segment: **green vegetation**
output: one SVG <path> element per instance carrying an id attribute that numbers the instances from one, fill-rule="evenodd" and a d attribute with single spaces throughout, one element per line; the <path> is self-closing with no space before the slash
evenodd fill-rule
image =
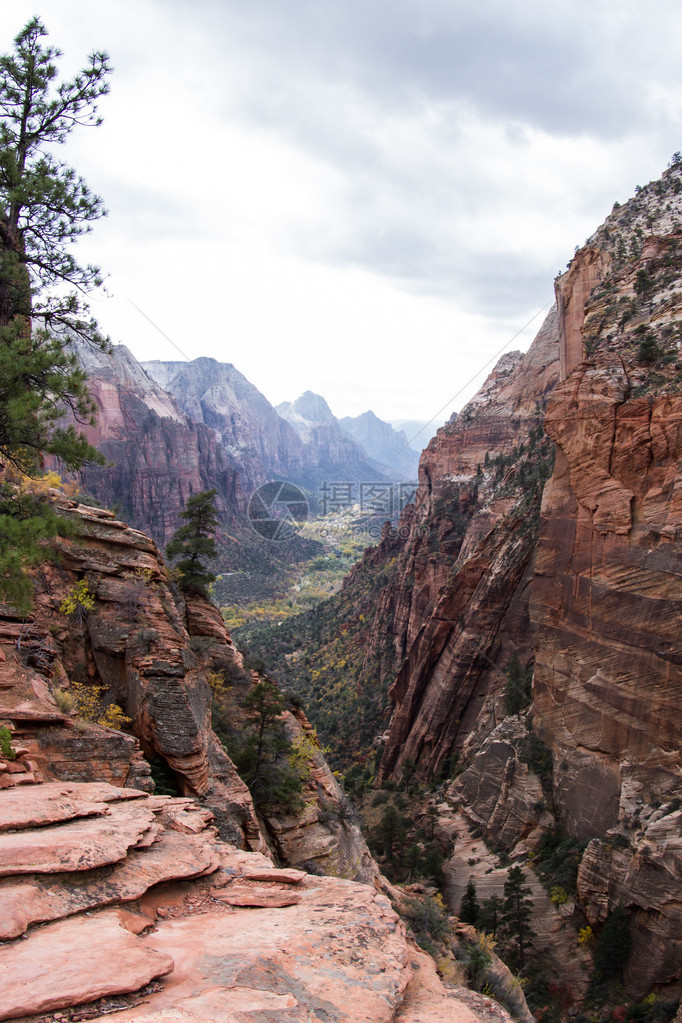
<path id="1" fill-rule="evenodd" d="M 30 607 L 32 584 L 26 569 L 55 556 L 46 543 L 58 536 L 73 536 L 75 531 L 73 525 L 63 517 L 57 514 L 47 495 L 29 492 L 23 484 L 3 482 L 0 486 L 0 599 L 6 600 L 24 612 Z M 0 396 L 0 413 L 2 405 Z"/>
<path id="2" fill-rule="evenodd" d="M 556 888 L 566 892 L 570 899 L 575 899 L 576 895 L 578 869 L 584 846 L 575 837 L 567 835 L 558 828 L 544 833 L 540 846 L 533 861 L 533 867 L 550 896 Z"/>
<path id="3" fill-rule="evenodd" d="M 195 494 L 188 499 L 184 511 L 179 514 L 185 521 L 185 525 L 179 527 L 166 547 L 166 556 L 172 561 L 176 561 L 182 589 L 196 592 L 207 597 L 209 585 L 217 578 L 203 562 L 215 558 L 217 550 L 214 538 L 217 526 L 217 516 L 215 501 L 217 493 L 215 488 Z"/>
<path id="4" fill-rule="evenodd" d="M 546 800 L 551 801 L 553 796 L 553 763 L 551 750 L 532 730 L 520 745 L 519 754 L 520 759 L 539 777 Z"/>
<path id="5" fill-rule="evenodd" d="M 412 897 L 405 899 L 400 908 L 401 916 L 406 920 L 413 932 L 418 945 L 430 954 L 434 956 L 437 950 L 435 942 L 443 942 L 448 938 L 449 930 L 447 914 L 442 899 L 439 895 L 433 896 L 427 894 L 418 898 Z"/>
<path id="6" fill-rule="evenodd" d="M 627 918 L 624 907 L 620 903 L 608 917 L 604 925 L 597 941 L 594 953 L 594 962 L 595 972 L 598 977 L 609 978 L 620 977 L 629 957 L 630 952 L 631 940 Z"/>
<path id="7" fill-rule="evenodd" d="M 259 623 L 278 625 L 281 621 L 309 610 L 339 591 L 345 577 L 370 543 L 370 537 L 364 530 L 356 512 L 349 508 L 302 524 L 298 538 L 302 554 L 306 555 L 287 567 L 287 571 L 282 574 L 278 585 L 279 595 L 266 599 L 248 599 L 225 605 L 222 610 L 228 629 L 232 630 Z M 216 585 L 215 590 L 222 592 L 224 586 Z M 278 553 L 283 544 L 277 543 Z"/>
<path id="8" fill-rule="evenodd" d="M 526 951 L 533 941 L 534 935 L 531 926 L 531 918 L 533 906 L 531 888 L 526 885 L 526 876 L 519 865 L 509 868 L 504 887 L 504 900 L 501 911 L 500 928 L 501 934 L 515 942 L 517 954 L 515 958 L 519 969 L 523 971 L 526 961 Z"/>
<path id="9" fill-rule="evenodd" d="M 278 808 L 292 813 L 301 809 L 302 780 L 308 769 L 308 751 L 295 747 L 287 736 L 282 718 L 286 705 L 286 700 L 276 685 L 268 680 L 258 680 L 240 701 L 239 709 L 235 706 L 233 696 L 228 690 L 223 678 L 215 674 L 212 680 L 213 700 L 213 727 L 251 792 L 255 805 L 260 809 Z"/>
<path id="10" fill-rule="evenodd" d="M 504 690 L 504 698 L 506 713 L 514 716 L 531 704 L 531 697 L 532 668 L 524 669 L 521 665 L 517 651 L 515 651 L 510 660 L 507 670 L 507 680 Z"/>
<path id="11" fill-rule="evenodd" d="M 499 896 L 495 895 L 488 899 L 484 900 L 480 908 L 478 919 L 478 925 L 479 929 L 491 935 L 494 940 L 496 938 L 501 919 L 503 901 Z"/>
<path id="12" fill-rule="evenodd" d="M 460 905 L 459 916 L 461 921 L 468 924 L 475 925 L 479 919 L 480 911 L 476 887 L 473 878 L 470 877 L 463 897 Z"/>
<path id="13" fill-rule="evenodd" d="M 438 815 L 434 806 L 424 804 L 424 789 L 414 788 L 411 795 L 397 791 L 396 785 L 373 793 L 353 793 L 359 802 L 364 820 L 363 832 L 374 857 L 380 862 L 382 871 L 393 883 L 407 883 L 419 880 L 443 890 L 446 879 L 443 867 L 446 852 L 434 833 L 433 818 Z"/>
<path id="14" fill-rule="evenodd" d="M 0 466 L 14 469 L 14 478 L 3 481 L 0 498 L 0 595 L 25 607 L 31 594 L 25 568 L 38 560 L 41 544 L 61 531 L 45 501 L 24 495 L 11 485 L 41 472 L 44 454 L 58 457 L 71 471 L 90 461 L 104 461 L 73 425 L 60 425 L 63 415 L 69 411 L 77 423 L 92 423 L 95 408 L 86 388 L 86 378 L 68 341 L 76 336 L 97 347 L 106 348 L 82 296 L 102 282 L 98 267 L 79 265 L 69 247 L 105 212 L 100 198 L 92 194 L 83 179 L 54 156 L 54 147 L 65 142 L 76 125 L 98 125 L 97 102 L 108 90 L 109 63 L 105 53 L 94 53 L 85 68 L 70 81 L 58 81 L 59 50 L 42 42 L 47 33 L 39 19 L 33 17 L 15 39 L 13 52 L 0 57 Z"/>
<path id="15" fill-rule="evenodd" d="M 4 759 L 11 760 L 16 759 L 16 754 L 12 745 L 12 736 L 10 730 L 5 724 L 0 727 L 0 754 Z"/>
<path id="16" fill-rule="evenodd" d="M 388 706 L 388 680 L 394 676 L 396 657 L 389 623 L 382 619 L 380 607 L 381 594 L 390 586 L 397 562 L 392 559 L 379 570 L 363 562 L 355 568 L 343 590 L 303 613 L 273 622 L 254 622 L 233 630 L 233 636 L 238 645 L 261 658 L 285 689 L 304 702 L 306 712 L 325 745 L 332 747 L 331 762 L 335 768 L 346 770 L 359 766 L 362 773 L 374 758 L 372 744 L 382 725 Z M 356 785 L 361 783 L 356 771 Z"/>

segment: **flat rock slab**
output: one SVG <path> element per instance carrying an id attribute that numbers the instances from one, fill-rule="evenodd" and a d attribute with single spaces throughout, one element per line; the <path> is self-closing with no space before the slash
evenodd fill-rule
<path id="1" fill-rule="evenodd" d="M 0 949 L 0 974 L 3 978 L 0 1002 L 0 1020 L 49 1011 L 89 1002 L 101 997 L 136 991 L 155 978 L 168 975 L 173 969 L 173 959 L 166 953 L 157 951 L 147 945 L 122 926 L 114 912 L 77 918 L 48 925 L 34 932 L 28 939 Z"/>
<path id="2" fill-rule="evenodd" d="M 0 796 L 0 831 L 39 827 L 76 818 L 107 814 L 109 810 L 108 803 L 140 798 L 146 794 L 137 790 L 117 788 L 106 783 L 71 783 L 47 782 L 19 792 L 7 792 Z"/>
<path id="3" fill-rule="evenodd" d="M 279 908 L 299 904 L 302 896 L 298 893 L 254 887 L 231 885 L 225 888 L 214 889 L 212 893 L 213 897 L 223 903 L 234 906 L 261 908 Z"/>
<path id="4" fill-rule="evenodd" d="M 193 878 L 214 872 L 219 866 L 219 858 L 212 844 L 201 837 L 170 832 L 164 833 L 149 849 L 133 850 L 123 861 L 80 874 L 76 877 L 53 875 L 27 878 L 19 883 L 10 878 L 0 882 L 0 941 L 18 937 L 32 924 L 60 919 L 81 911 L 107 906 L 117 902 L 129 902 L 141 897 L 150 887 L 163 882 Z"/>
<path id="5" fill-rule="evenodd" d="M 273 882 L 298 885 L 302 883 L 308 875 L 305 871 L 298 870 L 291 868 L 274 868 L 270 869 L 257 869 L 243 872 L 243 879 L 261 882 Z"/>
<path id="6" fill-rule="evenodd" d="M 76 821 L 47 828 L 36 828 L 24 832 L 0 834 L 0 876 L 89 870 L 122 860 L 130 849 L 143 840 L 147 832 L 155 826 L 155 816 L 147 807 L 132 802 L 111 806 L 109 815 Z"/>
<path id="7" fill-rule="evenodd" d="M 386 898 L 369 887 L 338 879 L 313 877 L 301 894 L 300 904 L 286 908 L 234 913 L 215 912 L 158 922 L 156 932 L 138 940 L 173 957 L 177 967 L 160 991 L 145 997 L 145 1005 L 116 1014 L 116 1023 L 164 1023 L 171 1020 L 186 1023 L 263 1023 L 264 1018 L 282 1023 L 308 1023 L 325 1019 L 328 1023 L 392 1023 L 411 975 L 403 927 Z"/>

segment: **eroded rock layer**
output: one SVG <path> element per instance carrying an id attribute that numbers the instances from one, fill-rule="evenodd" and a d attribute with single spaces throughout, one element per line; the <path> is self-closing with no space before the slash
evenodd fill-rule
<path id="1" fill-rule="evenodd" d="M 545 397 L 559 377 L 558 323 L 555 309 L 548 317 L 529 353 L 505 355 L 474 399 L 450 425 L 440 430 L 421 456 L 419 504 L 413 515 L 395 589 L 404 591 L 396 609 L 397 646 L 403 662 L 390 695 L 395 705 L 382 762 L 382 773 L 399 775 L 404 759 L 415 761 L 421 774 L 432 777 L 453 754 L 461 754 L 476 733 L 479 741 L 505 716 L 498 703 L 507 662 L 515 649 L 526 663 L 531 655 L 526 592 L 531 578 L 540 492 L 552 450 L 542 437 L 541 419 Z M 409 588 L 400 585 L 407 576 L 413 581 Z"/>
<path id="2" fill-rule="evenodd" d="M 236 845 L 261 851 L 267 848 L 281 861 L 372 883 L 378 872 L 338 783 L 310 734 L 310 726 L 301 711 L 285 710 L 281 719 L 292 747 L 304 749 L 300 806 L 284 811 L 272 802 L 256 813 L 250 793 L 212 727 L 212 683 L 231 695 L 226 705 L 233 732 L 250 726 L 242 705 L 259 677 L 246 669 L 217 608 L 197 594 L 173 594 L 154 542 L 104 510 L 92 509 L 55 494 L 56 505 L 77 527 L 76 537 L 58 540 L 58 561 L 44 565 L 36 576 L 33 613 L 26 622 L 0 616 L 0 721 L 10 728 L 16 750 L 13 760 L 0 760 L 0 789 L 27 785 L 36 780 L 97 781 L 151 790 L 150 763 L 163 767 L 173 788 L 200 799 L 210 809 L 222 836 Z M 101 726 L 116 706 L 129 733 Z M 68 614 L 63 601 L 84 585 L 89 605 L 75 603 Z M 91 822 L 73 822 L 65 830 L 98 830 Z M 23 857 L 30 867 L 29 849 L 13 853 L 12 864 Z M 94 835 L 93 848 L 107 847 L 108 838 Z M 0 844 L 4 816 L 0 810 Z"/>
<path id="3" fill-rule="evenodd" d="M 261 854 L 244 852 L 219 840 L 209 814 L 193 800 L 154 796 L 100 784 L 36 784 L 31 785 L 32 828 L 16 802 L 4 809 L 6 822 L 17 826 L 17 842 L 42 848 L 55 868 L 49 873 L 8 873 L 0 883 L 0 969 L 3 979 L 0 1019 L 35 1019 L 38 1015 L 81 1006 L 88 1019 L 103 1019 L 116 1010 L 118 1020 L 140 1023 L 219 1021 L 223 1023 L 255 1023 L 266 1018 L 298 1023 L 320 1018 L 336 1023 L 479 1023 L 483 1019 L 466 1005 L 458 991 L 443 988 L 428 957 L 411 942 L 386 896 L 370 886 L 278 868 Z M 74 812 L 91 824 L 109 826 L 116 814 L 132 821 L 145 820 L 153 833 L 134 849 L 112 846 L 105 866 L 94 861 L 87 840 L 75 834 L 71 849 L 78 866 L 61 861 L 60 828 L 73 828 Z M 501 1009 L 495 1019 L 509 1019 Z"/>

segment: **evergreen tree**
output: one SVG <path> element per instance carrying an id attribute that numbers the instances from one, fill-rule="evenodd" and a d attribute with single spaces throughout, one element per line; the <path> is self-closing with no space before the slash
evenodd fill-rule
<path id="1" fill-rule="evenodd" d="M 393 860 L 395 847 L 397 843 L 401 848 L 405 838 L 405 828 L 404 823 L 394 804 L 389 804 L 383 814 L 379 826 L 379 835 L 386 857 Z"/>
<path id="2" fill-rule="evenodd" d="M 518 965 L 521 970 L 525 965 L 525 952 L 528 946 L 532 944 L 534 935 L 531 926 L 531 919 L 533 906 L 532 897 L 532 889 L 526 885 L 526 876 L 519 865 L 509 869 L 504 886 L 504 902 L 502 908 L 500 923 L 500 931 L 506 936 L 516 941 L 518 950 Z"/>
<path id="3" fill-rule="evenodd" d="M 101 283 L 99 267 L 79 265 L 68 247 L 90 229 L 91 222 L 106 214 L 101 199 L 92 193 L 82 178 L 53 155 L 54 144 L 63 144 L 76 126 L 99 125 L 98 100 L 109 91 L 108 78 L 111 70 L 106 53 L 92 53 L 87 66 L 70 81 L 56 82 L 60 50 L 42 43 L 47 33 L 40 19 L 33 17 L 14 40 L 14 53 L 0 57 L 0 326 L 6 326 L 15 319 L 39 321 L 54 336 L 77 334 L 100 345 L 102 340 L 81 296 Z"/>
<path id="4" fill-rule="evenodd" d="M 495 895 L 482 902 L 478 920 L 479 929 L 483 930 L 488 933 L 494 938 L 496 937 L 500 921 L 503 902 L 499 896 Z"/>
<path id="5" fill-rule="evenodd" d="M 459 915 L 461 921 L 468 924 L 475 925 L 479 916 L 479 906 L 476 887 L 473 878 L 470 877 L 464 894 L 461 901 Z"/>
<path id="6" fill-rule="evenodd" d="M 71 81 L 58 82 L 58 49 L 42 44 L 46 31 L 39 19 L 33 17 L 15 39 L 13 52 L 0 57 L 0 478 L 13 468 L 30 476 L 40 473 L 46 453 L 60 458 L 69 469 L 77 469 L 87 461 L 104 461 L 73 425 L 59 425 L 67 411 L 77 423 L 93 423 L 94 408 L 76 355 L 66 343 L 76 335 L 102 348 L 106 346 L 81 296 L 101 282 L 99 268 L 79 265 L 69 248 L 105 212 L 101 200 L 90 192 L 83 179 L 54 155 L 55 147 L 64 142 L 77 125 L 98 125 L 97 102 L 108 90 L 109 61 L 105 53 L 92 54 L 87 67 Z M 0 549 L 5 552 L 0 577 L 0 596 L 24 604 L 30 588 L 24 569 L 41 555 L 40 543 L 60 529 L 44 501 L 35 501 L 29 510 L 23 496 L 5 481 L 0 486 Z"/>
<path id="7" fill-rule="evenodd" d="M 292 744 L 287 738 L 281 717 L 286 707 L 285 699 L 276 685 L 268 680 L 258 680 L 242 704 L 249 717 L 248 735 L 233 753 L 233 758 L 240 774 L 250 789 L 256 806 L 261 807 L 274 804 L 291 810 L 297 806 L 301 783 L 300 779 L 291 768 L 288 758 L 292 751 Z"/>
<path id="8" fill-rule="evenodd" d="M 217 551 L 214 537 L 217 526 L 217 516 L 215 502 L 217 491 L 212 489 L 207 491 L 203 491 L 189 498 L 185 510 L 180 514 L 186 524 L 178 528 L 166 549 L 166 554 L 169 560 L 177 560 L 177 567 L 181 576 L 181 585 L 183 589 L 197 592 L 205 596 L 209 585 L 215 580 L 215 574 L 206 567 L 205 560 L 215 558 Z"/>
<path id="9" fill-rule="evenodd" d="M 422 868 L 422 872 L 423 876 L 431 880 L 436 887 L 441 889 L 445 886 L 446 878 L 443 868 L 443 855 L 439 847 L 434 843 L 427 847 Z"/>
<path id="10" fill-rule="evenodd" d="M 420 873 L 421 857 L 420 845 L 416 844 L 409 846 L 405 853 L 403 862 L 405 868 L 410 875 L 413 872 Z"/>
<path id="11" fill-rule="evenodd" d="M 619 904 L 607 918 L 596 945 L 594 955 L 595 972 L 604 977 L 618 977 L 626 964 L 630 953 L 631 939 L 626 913 L 623 905 Z"/>

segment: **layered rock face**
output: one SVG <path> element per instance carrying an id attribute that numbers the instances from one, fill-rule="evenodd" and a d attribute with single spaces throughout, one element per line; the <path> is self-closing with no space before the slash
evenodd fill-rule
<path id="1" fill-rule="evenodd" d="M 679 211 L 680 171 L 675 168 L 610 217 L 573 264 L 574 290 L 585 291 L 580 282 L 599 261 L 605 270 L 580 317 L 576 307 L 569 315 L 564 335 L 581 334 L 584 358 L 555 390 L 545 416 L 546 430 L 558 445 L 555 472 L 545 492 L 531 607 L 536 634 L 536 659 L 533 706 L 538 733 L 552 749 L 555 768 L 555 801 L 560 818 L 570 832 L 590 842 L 581 867 L 579 890 L 592 922 L 601 922 L 620 900 L 631 912 L 633 946 L 626 979 L 634 991 L 679 980 L 682 965 L 678 938 L 682 924 L 675 887 L 681 868 L 676 802 L 682 793 L 682 769 L 679 746 L 682 683 L 679 624 L 682 607 L 682 564 L 679 469 L 682 449 L 679 343 L 682 309 L 678 295 L 680 234 L 674 216 Z M 628 260 L 633 242 L 632 225 L 645 220 L 651 233 Z M 601 262 L 592 255 L 598 242 L 607 250 Z M 577 355 L 567 350 L 567 371 Z"/>
<path id="2" fill-rule="evenodd" d="M 88 508 L 58 497 L 58 507 L 78 525 L 78 538 L 58 540 L 59 562 L 45 565 L 36 578 L 34 608 L 29 619 L 22 622 L 0 617 L 0 716 L 9 723 L 21 746 L 27 747 L 42 779 L 99 781 L 150 788 L 149 767 L 133 737 L 107 727 L 77 727 L 74 716 L 60 711 L 54 693 L 76 683 L 83 699 L 102 705 L 90 717 L 98 721 L 109 704 L 117 703 L 125 711 L 147 757 L 163 760 L 181 791 L 200 797 L 220 815 L 226 837 L 248 847 L 265 848 L 248 791 L 210 729 L 210 690 L 206 682 L 206 668 L 191 650 L 188 626 L 194 632 L 208 631 L 213 623 L 200 600 L 198 610 L 183 616 L 176 606 L 154 543 L 106 511 Z M 68 616 L 58 609 L 80 580 L 86 584 L 93 607 Z M 221 648 L 224 661 L 240 665 L 240 657 L 223 631 Z"/>
<path id="3" fill-rule="evenodd" d="M 525 726 L 507 720 L 500 696 L 510 652 L 516 649 L 523 664 L 535 661 L 531 728 L 554 762 L 551 809 L 560 827 L 587 844 L 580 869 L 577 900 L 597 930 L 620 901 L 627 908 L 633 947 L 624 978 L 629 992 L 640 997 L 653 987 L 679 994 L 682 969 L 679 899 L 680 854 L 678 810 L 682 787 L 679 746 L 681 674 L 679 623 L 682 612 L 680 466 L 682 462 L 682 302 L 679 289 L 682 246 L 682 173 L 678 164 L 610 216 L 556 282 L 557 309 L 541 333 L 555 348 L 549 360 L 536 341 L 524 369 L 519 357 L 505 357 L 472 404 L 428 446 L 421 459 L 422 505 L 411 513 L 409 539 L 400 556 L 396 579 L 411 582 L 394 602 L 397 653 L 404 658 L 391 694 L 395 704 L 382 762 L 382 774 L 398 778 L 407 757 L 432 776 L 454 750 L 467 767 L 450 793 L 467 815 L 504 849 L 524 852 L 553 822 L 546 796 L 523 756 Z M 556 447 L 555 467 L 544 493 L 539 527 L 518 492 L 528 491 L 529 465 L 523 473 L 518 445 L 532 443 L 535 403 L 548 438 Z M 499 451 L 506 453 L 506 478 L 490 492 L 490 465 Z M 438 555 L 431 554 L 419 528 L 441 542 Z"/>
<path id="4" fill-rule="evenodd" d="M 263 395 L 231 364 L 220 363 L 211 358 L 200 358 L 188 363 L 155 361 L 142 363 L 146 371 L 178 404 L 195 423 L 203 423 L 213 430 L 232 464 L 239 468 L 245 493 L 249 494 L 268 479 L 277 478 L 296 480 L 301 478 L 307 461 L 307 456 L 295 430 L 281 418 Z"/>
<path id="5" fill-rule="evenodd" d="M 258 676 L 246 669 L 217 608 L 197 595 L 174 598 L 154 542 L 115 518 L 112 512 L 85 507 L 58 495 L 57 506 L 78 528 L 76 537 L 57 541 L 59 561 L 44 565 L 35 580 L 34 611 L 27 622 L 0 615 L 0 725 L 4 720 L 13 732 L 20 754 L 4 768 L 0 761 L 0 787 L 31 782 L 36 778 L 65 781 L 99 781 L 151 789 L 149 760 L 161 760 L 181 793 L 197 797 L 213 814 L 223 837 L 240 846 L 261 851 L 268 846 L 283 864 L 309 864 L 310 868 L 372 883 L 378 873 L 356 822 L 348 815 L 342 791 L 322 755 L 312 751 L 303 786 L 301 813 L 281 813 L 274 806 L 257 816 L 249 792 L 211 727 L 212 679 L 231 689 L 234 720 L 248 727 L 241 706 Z M 117 703 L 130 720 L 132 735 L 84 721 L 58 707 L 75 688 L 79 711 L 85 705 L 92 722 L 103 720 L 107 706 Z M 285 711 L 284 724 L 291 740 L 298 743 L 311 726 L 300 712 Z M 79 606 L 70 616 L 59 610 L 65 599 L 84 583 L 92 607 Z"/>
<path id="6" fill-rule="evenodd" d="M 396 611 L 396 649 L 403 662 L 390 695 L 395 705 L 382 761 L 382 774 L 398 776 L 405 758 L 415 761 L 419 773 L 430 777 L 452 756 L 481 741 L 504 716 L 496 705 L 504 680 L 504 670 L 514 649 L 526 664 L 531 655 L 527 610 L 527 593 L 534 549 L 536 515 L 542 481 L 551 452 L 542 436 L 541 415 L 545 397 L 559 376 L 558 320 L 553 310 L 526 356 L 513 353 L 502 358 L 472 403 L 431 441 L 421 457 L 419 503 L 406 522 L 410 529 L 395 584 L 398 596 Z"/>
<path id="7" fill-rule="evenodd" d="M 0 1019 L 9 1019 L 80 1007 L 90 1019 L 103 1019 L 114 1011 L 122 1022 L 155 1023 L 171 1019 L 194 1023 L 214 1019 L 229 1023 L 255 1023 L 266 1018 L 300 1023 L 315 1018 L 352 1023 L 472 1023 L 486 1019 L 466 1006 L 467 993 L 444 989 L 429 958 L 406 939 L 404 928 L 385 895 L 366 885 L 277 868 L 261 854 L 244 852 L 219 840 L 209 814 L 190 799 L 155 796 L 102 783 L 46 783 L 27 786 L 16 800 L 6 793 L 0 803 L 0 968 L 4 980 Z M 510 1019 L 501 1009 L 495 1019 Z"/>
<path id="8" fill-rule="evenodd" d="M 152 534 L 161 545 L 170 540 L 180 521 L 179 515 L 191 495 L 216 487 L 218 511 L 222 520 L 228 522 L 246 511 L 246 499 L 237 466 L 228 456 L 211 428 L 186 416 L 176 402 L 149 377 L 124 346 L 118 345 L 107 355 L 79 345 L 79 357 L 89 379 L 88 385 L 97 407 L 97 424 L 81 428 L 88 440 L 104 454 L 110 464 L 104 467 L 89 466 L 82 471 L 85 489 L 103 504 L 120 506 L 122 515 L 139 529 Z"/>

